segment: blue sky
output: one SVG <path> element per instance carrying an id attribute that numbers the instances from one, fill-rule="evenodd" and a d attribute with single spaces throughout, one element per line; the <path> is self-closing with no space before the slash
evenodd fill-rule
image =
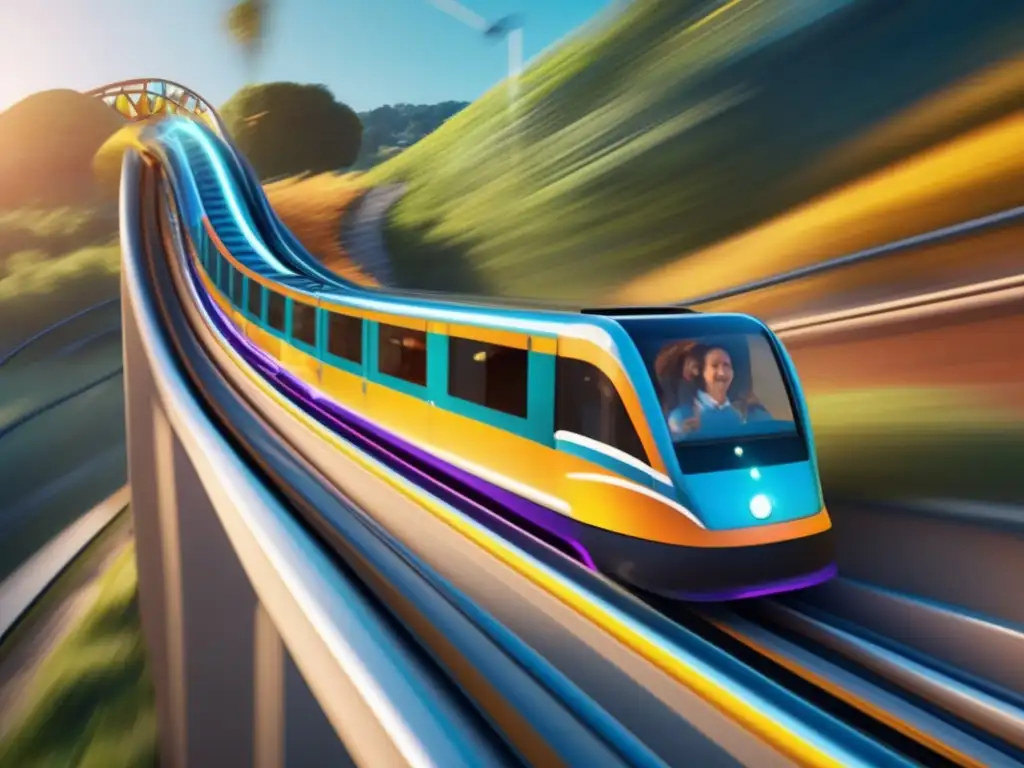
<path id="1" fill-rule="evenodd" d="M 36 91 L 61 87 L 85 90 L 124 78 L 161 77 L 184 83 L 218 106 L 246 80 L 242 59 L 225 34 L 223 20 L 231 0 L 28 0 L 0 4 L 0 110 Z M 257 79 L 326 83 L 340 99 L 359 111 L 394 102 L 432 103 L 452 99 L 473 100 L 502 78 L 507 70 L 507 54 L 503 43 L 487 41 L 425 0 L 273 0 L 273 26 Z M 527 60 L 609 6 L 611 0 L 462 0 L 463 4 L 490 20 L 518 11 L 525 16 L 524 51 Z"/>

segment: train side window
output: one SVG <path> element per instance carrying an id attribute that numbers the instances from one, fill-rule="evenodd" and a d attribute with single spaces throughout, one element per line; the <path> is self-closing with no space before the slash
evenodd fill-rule
<path id="1" fill-rule="evenodd" d="M 426 332 L 413 330 L 381 323 L 379 327 L 378 372 L 422 386 L 426 385 L 427 371 Z"/>
<path id="2" fill-rule="evenodd" d="M 217 285 L 221 292 L 226 298 L 230 299 L 230 285 L 232 269 L 232 265 L 225 259 L 223 259 L 218 281 Z"/>
<path id="3" fill-rule="evenodd" d="M 285 297 L 270 290 L 267 297 L 267 323 L 270 328 L 282 333 L 285 331 Z"/>
<path id="4" fill-rule="evenodd" d="M 231 273 L 234 271 L 232 266 L 228 259 L 222 256 L 220 258 L 220 265 L 217 285 L 221 291 L 225 296 L 229 295 Z"/>
<path id="5" fill-rule="evenodd" d="M 610 379 L 601 371 L 591 364 L 574 359 L 559 357 L 557 361 L 556 386 L 556 408 L 555 417 L 556 431 L 567 431 L 596 440 L 644 462 L 649 461 L 638 434 L 623 403 Z"/>
<path id="6" fill-rule="evenodd" d="M 292 338 L 311 347 L 316 347 L 316 307 L 293 300 L 292 305 Z"/>
<path id="7" fill-rule="evenodd" d="M 233 270 L 231 263 L 225 257 L 221 256 L 218 277 L 216 284 L 223 294 L 227 297 L 230 287 L 230 277 Z"/>
<path id="8" fill-rule="evenodd" d="M 243 275 L 239 270 L 235 269 L 231 271 L 230 294 L 230 298 L 233 305 L 240 308 L 243 303 Z"/>
<path id="9" fill-rule="evenodd" d="M 250 278 L 248 282 L 248 296 L 247 305 L 249 313 L 257 318 L 261 318 L 262 310 L 262 295 L 263 287 L 261 284 Z"/>
<path id="10" fill-rule="evenodd" d="M 329 354 L 358 364 L 362 364 L 362 333 L 363 319 L 333 312 L 328 314 L 327 337 L 327 350 Z"/>
<path id="11" fill-rule="evenodd" d="M 522 418 L 527 417 L 527 390 L 528 354 L 526 350 L 461 338 L 449 337 L 448 392 L 454 397 Z"/>

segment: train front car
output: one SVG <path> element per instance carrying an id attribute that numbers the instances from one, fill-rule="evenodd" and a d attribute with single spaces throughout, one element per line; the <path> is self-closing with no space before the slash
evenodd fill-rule
<path id="1" fill-rule="evenodd" d="M 763 324 L 750 316 L 718 314 L 609 314 L 601 321 L 613 320 L 619 366 L 630 384 L 634 427 L 645 439 L 636 441 L 636 451 L 658 456 L 659 462 L 639 461 L 620 455 L 617 482 L 586 472 L 567 475 L 576 480 L 566 491 L 576 509 L 600 510 L 577 535 L 600 570 L 638 589 L 681 600 L 704 601 L 728 600 L 794 590 L 820 583 L 836 575 L 833 529 L 823 501 L 809 419 L 795 369 L 780 340 Z M 652 471 L 653 463 L 665 471 Z"/>

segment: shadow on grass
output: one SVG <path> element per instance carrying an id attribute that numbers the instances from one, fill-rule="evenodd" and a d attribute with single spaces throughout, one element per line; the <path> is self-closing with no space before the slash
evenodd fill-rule
<path id="1" fill-rule="evenodd" d="M 384 242 L 390 257 L 395 281 L 398 287 L 409 289 L 475 294 L 495 294 L 495 289 L 484 281 L 469 255 L 469 248 L 453 241 L 438 242 L 434 230 L 441 223 L 439 218 L 414 226 L 398 223 L 388 214 L 383 229 Z"/>
<path id="2" fill-rule="evenodd" d="M 157 765 L 157 751 L 154 695 L 142 639 L 137 602 L 134 547 L 128 547 L 101 580 L 101 590 L 94 606 L 44 662 L 26 695 L 31 697 L 20 724 L 0 742 L 0 767 L 28 766 L 93 766 L 105 768 Z"/>

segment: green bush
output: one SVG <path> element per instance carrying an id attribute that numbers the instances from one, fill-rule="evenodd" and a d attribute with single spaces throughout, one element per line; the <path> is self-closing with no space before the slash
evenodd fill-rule
<path id="1" fill-rule="evenodd" d="M 21 721 L 0 741 L 0 766 L 70 765 L 103 768 L 156 765 L 158 748 L 155 697 L 139 620 L 134 546 L 129 546 L 99 580 L 99 593 L 92 606 L 44 661 L 27 692 L 30 700 Z"/>
<path id="2" fill-rule="evenodd" d="M 10 255 L 6 260 L 7 273 L 0 281 L 0 354 L 31 335 L 73 313 L 104 300 L 117 296 L 120 288 L 120 247 L 116 244 L 83 248 L 58 258 L 48 258 L 43 251 L 28 251 Z"/>
<path id="3" fill-rule="evenodd" d="M 117 206 L 111 205 L 102 208 L 70 207 L 51 209 L 26 209 L 0 212 L 0 280 L 11 272 L 10 262 L 16 255 L 26 251 L 37 252 L 43 259 L 52 259 L 86 247 L 108 245 L 117 240 L 118 231 Z"/>
<path id="4" fill-rule="evenodd" d="M 346 169 L 354 163 L 360 151 L 363 128 L 358 116 L 350 107 L 336 101 L 326 86 L 280 82 L 245 87 L 231 98 L 220 110 L 220 114 L 237 146 L 246 156 L 262 180 L 307 173 L 319 173 Z"/>

